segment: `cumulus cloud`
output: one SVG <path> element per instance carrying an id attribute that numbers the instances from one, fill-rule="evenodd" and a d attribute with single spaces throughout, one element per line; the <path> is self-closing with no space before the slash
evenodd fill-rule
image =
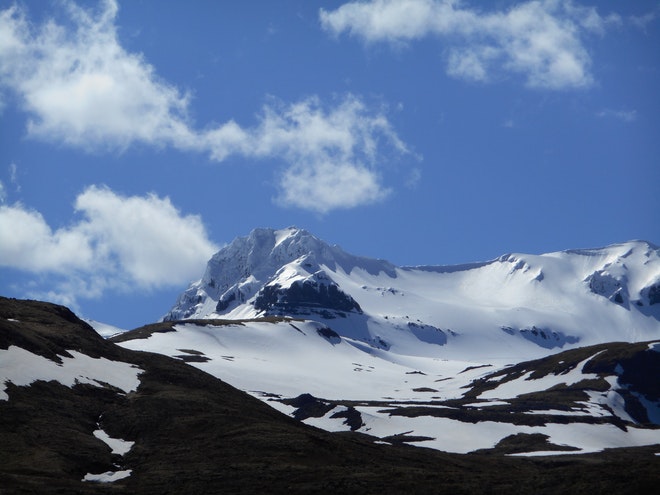
<path id="1" fill-rule="evenodd" d="M 232 153 L 255 158 L 278 157 L 288 164 L 279 181 L 280 194 L 277 200 L 282 204 L 324 213 L 333 209 L 350 208 L 380 200 L 388 194 L 377 169 L 378 162 L 384 160 L 381 150 L 386 147 L 396 153 L 408 153 L 406 146 L 397 136 L 383 111 L 372 111 L 356 96 L 348 95 L 332 106 L 324 106 L 318 98 L 312 97 L 290 105 L 275 101 L 264 107 L 257 126 L 245 130 L 231 122 L 208 132 L 205 136 L 214 158 L 221 160 Z"/>
<path id="2" fill-rule="evenodd" d="M 24 10 L 16 6 L 0 12 L 0 81 L 17 95 L 29 115 L 28 132 L 31 137 L 94 150 L 123 149 L 135 143 L 173 147 L 181 150 L 208 153 L 211 159 L 220 162 L 232 156 L 279 160 L 284 163 L 278 199 L 281 203 L 322 212 L 373 202 L 386 196 L 387 190 L 375 166 L 384 158 L 383 147 L 406 154 L 406 147 L 393 130 L 383 107 L 369 106 L 355 95 L 346 95 L 325 106 L 316 96 L 288 104 L 274 100 L 265 106 L 253 126 L 243 126 L 232 120 L 201 131 L 194 127 L 188 115 L 190 96 L 158 77 L 154 68 L 140 54 L 130 53 L 120 45 L 115 24 L 119 8 L 114 0 L 104 0 L 96 13 L 65 2 L 73 29 L 50 20 L 42 25 L 31 25 Z M 294 197 L 300 192 L 317 194 L 317 201 Z M 349 189 L 344 188 L 349 178 L 358 178 Z M 307 188 L 303 187 L 302 180 L 312 181 Z"/>
<path id="3" fill-rule="evenodd" d="M 153 195 L 124 197 L 105 187 L 90 186 L 75 199 L 75 211 L 83 217 L 69 226 L 53 229 L 39 212 L 26 208 L 23 204 L 0 205 L 0 231 L 11 234 L 0 236 L 0 266 L 6 266 L 41 275 L 56 275 L 58 289 L 49 293 L 49 300 L 74 301 L 77 293 L 96 298 L 105 290 L 135 291 L 182 285 L 199 276 L 206 262 L 218 248 L 209 238 L 201 219 L 194 215 L 184 215 L 174 207 L 169 199 Z"/>
<path id="4" fill-rule="evenodd" d="M 63 273 L 73 269 L 91 270 L 92 252 L 91 239 L 87 237 L 82 228 L 62 229 L 53 232 L 43 217 L 39 212 L 27 209 L 20 204 L 12 206 L 0 206 L 0 230 L 6 233 L 0 241 L 0 261 L 2 265 L 38 273 L 44 271 L 52 271 Z"/>
<path id="5" fill-rule="evenodd" d="M 590 71 L 591 59 L 584 45 L 584 38 L 589 34 L 603 34 L 608 26 L 622 22 L 617 15 L 603 17 L 593 8 L 574 5 L 571 0 L 534 0 L 515 5 L 506 11 L 485 12 L 467 7 L 455 0 L 373 0 L 366 2 L 349 2 L 332 11 L 320 10 L 321 25 L 327 31 L 336 35 L 346 32 L 369 43 L 382 42 L 403 43 L 431 36 L 439 37 L 447 48 L 447 71 L 450 76 L 476 81 L 489 81 L 494 75 L 510 73 L 522 75 L 529 87 L 556 89 L 589 87 L 594 82 Z"/>
<path id="6" fill-rule="evenodd" d="M 96 16 L 70 2 L 65 3 L 74 26 L 72 31 L 51 21 L 36 27 L 29 23 L 23 10 L 15 6 L 0 13 L 0 32 L 4 33 L 0 45 L 0 74 L 6 83 L 19 94 L 25 108 L 31 116 L 28 126 L 30 134 L 44 139 L 85 147 L 125 147 L 136 141 L 152 144 L 175 144 L 180 147 L 193 145 L 194 137 L 186 123 L 188 97 L 170 85 L 158 79 L 153 68 L 139 55 L 127 53 L 119 44 L 114 23 L 118 8 L 113 0 L 104 0 L 100 14 Z"/>
<path id="7" fill-rule="evenodd" d="M 283 204 L 301 207 L 323 213 L 333 208 L 351 208 L 361 204 L 374 202 L 380 199 L 390 191 L 383 190 L 378 182 L 378 178 L 372 171 L 351 163 L 342 164 L 317 162 L 311 167 L 303 164 L 289 168 L 281 179 L 283 194 L 279 199 Z"/>

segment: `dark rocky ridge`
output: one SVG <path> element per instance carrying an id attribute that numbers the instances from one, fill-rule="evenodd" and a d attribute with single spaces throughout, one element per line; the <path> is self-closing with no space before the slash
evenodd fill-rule
<path id="1" fill-rule="evenodd" d="M 302 314 L 319 313 L 316 308 L 323 304 L 331 305 L 319 311 L 339 317 L 332 305 L 346 306 L 346 293 L 336 294 L 332 282 L 323 271 L 322 264 L 333 270 L 340 268 L 348 274 L 356 265 L 370 273 L 385 272 L 395 277 L 395 267 L 386 261 L 353 256 L 346 253 L 339 246 L 330 246 L 303 229 L 291 227 L 280 231 L 269 229 L 255 229 L 247 237 L 238 237 L 211 257 L 201 280 L 192 284 L 178 299 L 174 307 L 165 315 L 164 320 L 176 320 L 194 317 L 199 305 L 209 298 L 216 302 L 215 313 L 222 315 L 251 299 L 271 281 L 281 267 L 289 263 L 298 262 L 311 276 L 299 287 L 292 287 L 293 293 L 287 297 L 292 298 L 303 297 L 303 303 L 308 303 L 308 307 L 301 309 Z M 281 314 L 282 310 L 270 306 L 262 299 L 260 305 L 268 306 L 271 310 L 268 314 Z M 340 309 L 339 312 L 355 310 L 358 302 L 352 301 L 349 305 L 352 309 Z M 283 239 L 278 239 L 278 235 L 285 235 Z M 264 295 L 267 299 L 271 294 Z"/>
<path id="2" fill-rule="evenodd" d="M 315 313 L 329 319 L 336 317 L 345 317 L 348 312 L 362 313 L 360 306 L 351 296 L 341 291 L 336 283 L 322 283 L 312 280 L 306 280 L 301 282 L 297 281 L 287 288 L 282 288 L 279 284 L 267 285 L 258 293 L 254 305 L 256 309 L 268 315 L 288 315 L 297 316 Z"/>

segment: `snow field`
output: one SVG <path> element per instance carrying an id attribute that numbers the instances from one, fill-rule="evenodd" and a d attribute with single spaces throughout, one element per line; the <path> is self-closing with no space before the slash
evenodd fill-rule
<path id="1" fill-rule="evenodd" d="M 361 415 L 364 425 L 358 431 L 382 438 L 403 433 L 433 438 L 414 444 L 450 452 L 464 453 L 494 446 L 505 437 L 519 433 L 539 433 L 548 435 L 550 443 L 578 448 L 582 452 L 595 452 L 605 448 L 644 445 L 660 442 L 660 430 L 629 428 L 625 431 L 608 424 L 595 425 L 582 423 L 524 426 L 492 421 L 469 423 L 441 417 L 424 416 L 409 418 L 380 412 L 388 408 L 419 404 L 428 407 L 428 400 L 461 399 L 472 381 L 507 367 L 504 361 L 459 361 L 433 357 L 405 355 L 374 348 L 345 337 L 333 344 L 316 332 L 324 325 L 311 320 L 274 323 L 256 322 L 224 326 L 177 324 L 175 332 L 155 333 L 149 338 L 123 342 L 123 347 L 161 353 L 172 356 L 182 356 L 182 349 L 198 350 L 211 360 L 191 364 L 253 395 L 286 414 L 291 414 L 296 409 L 273 400 L 267 393 L 290 399 L 306 392 L 321 399 L 358 401 L 363 404 L 354 406 Z M 597 375 L 582 373 L 583 366 L 597 354 L 582 361 L 566 373 L 529 380 L 529 373 L 482 393 L 476 402 L 467 405 L 479 409 L 499 405 L 522 394 L 544 390 L 563 383 L 569 385 Z M 590 400 L 572 411 L 557 411 L 563 415 L 604 417 L 612 414 L 602 406 L 611 407 L 617 415 L 625 413 L 620 405 L 620 396 L 614 389 L 605 394 L 593 393 Z M 344 418 L 330 417 L 346 408 L 337 406 L 320 418 L 307 418 L 305 423 L 331 431 L 349 430 Z M 609 377 L 610 385 L 617 386 L 616 377 Z M 528 413 L 556 414 L 548 410 Z M 368 401 L 379 401 L 379 405 L 370 406 Z"/>
<path id="2" fill-rule="evenodd" d="M 150 338 L 123 342 L 119 345 L 131 349 L 144 350 L 172 356 L 182 356 L 180 349 L 193 349 L 203 352 L 210 361 L 191 364 L 239 388 L 253 393 L 268 392 L 292 398 L 306 392 L 321 398 L 352 400 L 427 400 L 430 395 L 445 399 L 460 397 L 464 391 L 460 388 L 477 376 L 481 376 L 494 368 L 479 368 L 460 373 L 467 368 L 484 363 L 452 361 L 416 356 L 407 356 L 368 348 L 371 352 L 366 352 L 361 344 L 345 338 L 335 345 L 316 333 L 323 326 L 318 323 L 294 321 L 281 323 L 250 322 L 243 325 L 213 326 L 200 326 L 189 324 L 176 325 L 177 332 L 154 333 Z M 412 390 L 424 387 L 435 389 L 438 393 L 420 393 Z"/>
<path id="3" fill-rule="evenodd" d="M 582 423 L 560 424 L 550 423 L 544 426 L 527 426 L 489 421 L 471 423 L 445 418 L 427 416 L 410 418 L 399 416 L 391 416 L 378 412 L 378 408 L 372 408 L 359 406 L 355 408 L 361 413 L 365 425 L 359 431 L 381 438 L 404 433 L 410 436 L 425 436 L 433 439 L 412 443 L 416 445 L 453 453 L 468 453 L 476 450 L 492 448 L 501 440 L 508 436 L 521 433 L 530 434 L 538 433 L 547 435 L 550 443 L 557 445 L 577 448 L 579 451 L 561 451 L 533 452 L 528 455 L 554 455 L 597 452 L 610 447 L 633 447 L 660 443 L 660 430 L 652 430 L 629 428 L 625 431 L 610 424 L 590 424 Z M 351 428 L 343 424 L 343 418 L 330 418 L 338 409 L 331 411 L 322 418 L 308 418 L 305 423 L 330 431 L 346 431 Z"/>

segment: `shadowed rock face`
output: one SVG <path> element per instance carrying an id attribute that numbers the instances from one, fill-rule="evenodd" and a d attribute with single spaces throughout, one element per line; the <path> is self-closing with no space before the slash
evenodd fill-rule
<path id="1" fill-rule="evenodd" d="M 660 282 L 650 286 L 646 289 L 649 301 L 649 305 L 660 304 Z"/>
<path id="2" fill-rule="evenodd" d="M 568 335 L 548 329 L 538 328 L 535 325 L 530 328 L 517 329 L 510 327 L 500 327 L 503 331 L 510 335 L 515 335 L 517 334 L 530 341 L 546 349 L 562 348 L 567 344 L 576 344 L 580 339 L 574 336 Z"/>
<path id="3" fill-rule="evenodd" d="M 259 293 L 255 301 L 255 309 L 274 315 L 284 314 L 291 315 L 307 315 L 311 313 L 319 314 L 326 318 L 345 317 L 348 312 L 362 313 L 360 306 L 352 297 L 341 291 L 335 283 L 320 283 L 310 280 L 306 280 L 302 282 L 295 282 L 288 288 L 282 288 L 279 284 L 269 285 L 263 288 Z"/>

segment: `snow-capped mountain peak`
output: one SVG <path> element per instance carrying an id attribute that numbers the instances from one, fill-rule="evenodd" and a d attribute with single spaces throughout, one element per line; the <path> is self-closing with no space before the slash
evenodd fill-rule
<path id="1" fill-rule="evenodd" d="M 324 266 L 333 271 L 340 270 L 350 273 L 356 266 L 376 275 L 384 271 L 393 275 L 395 267 L 388 262 L 350 255 L 337 246 L 331 246 L 303 229 L 291 227 L 279 230 L 262 228 L 253 230 L 247 237 L 239 237 L 216 253 L 210 260 L 201 280 L 192 284 L 180 297 L 173 309 L 165 316 L 165 320 L 219 316 L 228 317 L 252 317 L 264 312 L 254 299 L 262 288 L 269 285 L 271 295 L 274 288 L 290 289 L 293 284 L 314 284 L 321 287 L 336 287 L 327 275 Z M 241 307 L 247 302 L 252 300 L 250 307 Z"/>
<path id="2" fill-rule="evenodd" d="M 191 286 L 172 312 L 206 320 L 168 321 L 125 337 L 127 347 L 158 352 L 186 360 L 307 423 L 326 429 L 353 429 L 388 440 L 423 441 L 426 447 L 465 452 L 512 443 L 545 435 L 548 439 L 525 448 L 530 452 L 571 451 L 657 443 L 660 414 L 658 389 L 647 378 L 657 372 L 660 331 L 660 248 L 640 240 L 598 248 L 535 254 L 511 253 L 486 262 L 454 266 L 396 267 L 386 262 L 355 257 L 296 228 L 277 231 L 262 229 L 232 243 L 213 257 L 202 280 Z"/>
<path id="3" fill-rule="evenodd" d="M 291 227 L 283 230 L 255 229 L 249 236 L 236 239 L 212 257 L 201 280 L 191 284 L 164 319 L 214 318 L 237 319 L 270 315 L 302 317 L 326 324 L 340 335 L 363 342 L 369 347 L 410 355 L 447 355 L 469 359 L 487 353 L 500 352 L 512 356 L 536 357 L 568 347 L 612 341 L 635 341 L 657 338 L 660 333 L 660 248 L 645 241 L 632 241 L 601 248 L 562 251 L 538 255 L 510 253 L 488 262 L 454 266 L 396 267 L 386 261 L 354 256 L 321 240 L 304 230 Z"/>

